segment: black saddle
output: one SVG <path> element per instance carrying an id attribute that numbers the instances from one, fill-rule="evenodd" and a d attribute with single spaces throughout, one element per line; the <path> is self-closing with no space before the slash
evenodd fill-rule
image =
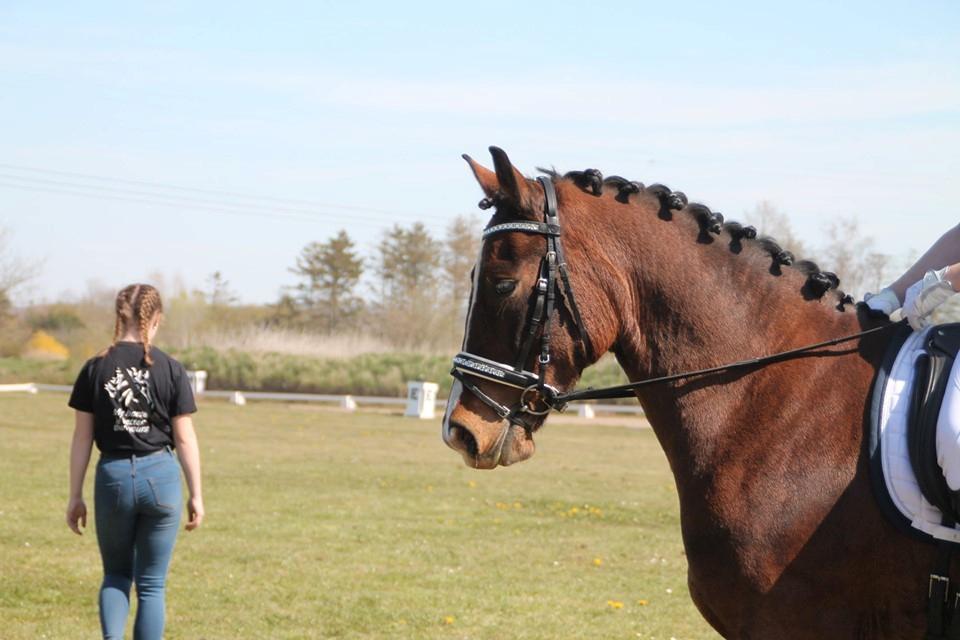
<path id="1" fill-rule="evenodd" d="M 925 338 L 924 353 L 918 357 L 910 406 L 907 442 L 910 461 L 920 488 L 926 500 L 941 511 L 945 523 L 954 524 L 960 522 L 960 492 L 950 491 L 937 460 L 936 442 L 937 424 L 950 373 L 960 348 L 960 322 L 935 326 Z"/>

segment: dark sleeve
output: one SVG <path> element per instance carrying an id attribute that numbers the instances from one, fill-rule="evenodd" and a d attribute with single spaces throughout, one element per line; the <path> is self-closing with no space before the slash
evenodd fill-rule
<path id="1" fill-rule="evenodd" d="M 68 404 L 72 408 L 76 410 L 90 413 L 94 412 L 93 402 L 92 375 L 92 361 L 88 361 L 80 371 L 74 385 Z"/>
<path id="2" fill-rule="evenodd" d="M 173 377 L 173 398 L 169 408 L 169 416 L 172 418 L 181 415 L 195 413 L 197 409 L 192 388 L 189 381 L 185 368 L 178 362 L 174 362 L 172 373 Z"/>

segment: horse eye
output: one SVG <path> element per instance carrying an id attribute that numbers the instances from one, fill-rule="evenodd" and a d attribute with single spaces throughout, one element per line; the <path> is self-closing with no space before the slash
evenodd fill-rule
<path id="1" fill-rule="evenodd" d="M 495 288 L 496 292 L 501 295 L 505 295 L 509 294 L 513 292 L 516 286 L 516 280 L 502 280 L 496 283 Z"/>

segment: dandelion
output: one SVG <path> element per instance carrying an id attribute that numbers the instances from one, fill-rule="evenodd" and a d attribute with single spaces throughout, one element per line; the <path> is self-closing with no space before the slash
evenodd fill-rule
<path id="1" fill-rule="evenodd" d="M 607 600 L 607 605 L 611 608 L 616 610 L 619 609 L 623 609 L 624 603 L 620 601 L 614 600 Z"/>
<path id="2" fill-rule="evenodd" d="M 448 615 L 443 618 L 443 624 L 446 625 L 450 625 L 454 624 L 455 620 L 455 616 Z"/>
<path id="3" fill-rule="evenodd" d="M 646 606 L 649 604 L 648 600 L 644 599 L 638 599 L 637 602 L 638 605 L 642 606 Z"/>
<path id="4" fill-rule="evenodd" d="M 593 560 L 593 565 L 598 567 L 603 565 L 603 559 L 600 557 L 595 557 Z"/>

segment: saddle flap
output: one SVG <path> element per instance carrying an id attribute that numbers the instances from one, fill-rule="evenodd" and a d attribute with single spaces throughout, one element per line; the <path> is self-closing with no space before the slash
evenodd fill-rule
<path id="1" fill-rule="evenodd" d="M 960 349 L 960 323 L 951 323 L 934 327 L 931 331 L 928 338 L 928 351 L 936 351 L 951 358 L 955 358 Z"/>
<path id="2" fill-rule="evenodd" d="M 960 503 L 956 494 L 947 484 L 938 461 L 937 446 L 937 433 L 940 409 L 956 355 L 960 349 L 960 322 L 933 328 L 926 337 L 923 354 L 917 357 L 913 390 L 911 395 L 907 441 L 910 462 L 922 493 L 929 503 L 935 506 L 942 512 L 945 522 L 960 522 Z"/>

